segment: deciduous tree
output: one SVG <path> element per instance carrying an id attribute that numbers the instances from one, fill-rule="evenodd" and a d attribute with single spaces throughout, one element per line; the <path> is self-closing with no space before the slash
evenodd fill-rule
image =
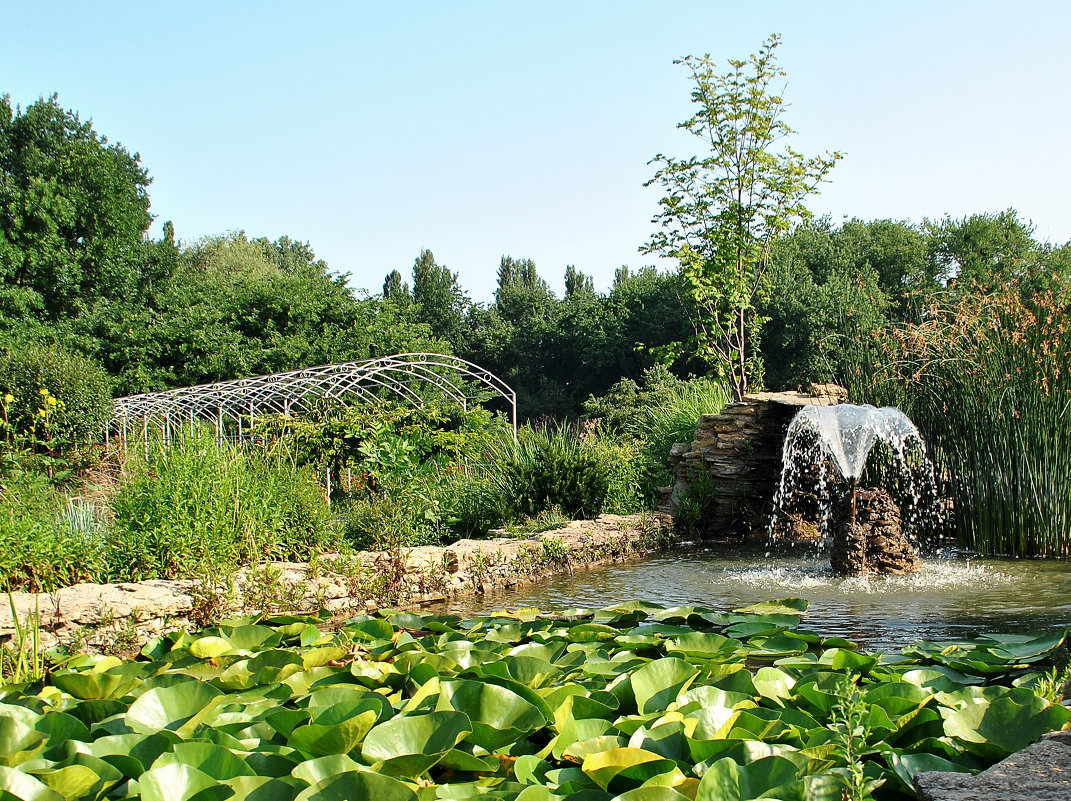
<path id="1" fill-rule="evenodd" d="M 750 381 L 762 373 L 758 349 L 753 345 L 764 322 L 756 310 L 763 293 L 772 242 L 795 221 L 808 216 L 804 202 L 840 157 L 839 152 L 808 158 L 790 148 L 784 140 L 794 132 L 783 119 L 786 104 L 775 84 L 785 75 L 774 56 L 781 39 L 774 34 L 748 60 L 730 60 L 728 71 L 719 74 L 710 56 L 687 57 L 677 62 L 687 68 L 694 85 L 691 97 L 697 108 L 693 116 L 678 125 L 703 141 L 707 154 L 682 159 L 659 154 L 651 161 L 659 167 L 647 185 L 656 184 L 662 188 L 661 211 L 653 218 L 661 227 L 641 250 L 677 259 L 696 308 L 692 349 L 727 380 L 738 400 L 747 392 Z"/>

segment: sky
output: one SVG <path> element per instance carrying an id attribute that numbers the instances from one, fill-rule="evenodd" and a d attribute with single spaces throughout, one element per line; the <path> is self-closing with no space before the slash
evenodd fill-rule
<path id="1" fill-rule="evenodd" d="M 853 217 L 913 221 L 1016 209 L 1041 240 L 1061 245 L 1071 239 L 1071 160 L 1068 156 L 1071 2 L 1049 2 L 773 2 L 583 0 L 524 2 L 249 2 L 101 3 L 0 0 L 0 91 L 24 106 L 52 93 L 112 141 L 138 152 L 150 174 L 154 237 L 170 219 L 181 242 L 243 229 L 249 235 L 304 240 L 354 287 L 377 293 L 393 268 L 409 277 L 415 256 L 425 247 L 454 272 L 474 301 L 490 300 L 501 255 L 529 258 L 560 295 L 566 265 L 576 265 L 606 291 L 619 265 L 674 267 L 638 250 L 655 229 L 658 189 L 642 185 L 653 175 L 652 156 L 701 154 L 701 143 L 675 126 L 691 114 L 689 78 L 673 59 L 709 53 L 719 64 L 754 53 L 769 34 L 778 33 L 794 147 L 809 156 L 835 150 L 846 154 L 809 207 L 837 223 Z"/>

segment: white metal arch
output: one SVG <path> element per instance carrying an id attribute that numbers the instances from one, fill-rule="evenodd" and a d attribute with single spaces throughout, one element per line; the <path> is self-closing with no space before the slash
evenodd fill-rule
<path id="1" fill-rule="evenodd" d="M 327 365 L 274 374 L 121 397 L 114 401 L 114 412 L 106 433 L 107 438 L 113 432 L 121 436 L 125 445 L 129 433 L 139 431 L 146 435 L 151 427 L 160 429 L 168 440 L 173 429 L 200 420 L 216 425 L 217 437 L 222 437 L 226 419 L 236 423 L 240 437 L 243 425 L 251 426 L 257 417 L 270 414 L 305 413 L 327 398 L 345 405 L 355 402 L 381 402 L 380 389 L 411 405 L 418 406 L 424 402 L 415 386 L 430 383 L 464 408 L 484 395 L 476 387 L 483 386 L 508 403 L 515 435 L 517 426 L 516 393 L 502 380 L 486 369 L 459 357 L 430 353 L 404 353 L 357 362 Z"/>

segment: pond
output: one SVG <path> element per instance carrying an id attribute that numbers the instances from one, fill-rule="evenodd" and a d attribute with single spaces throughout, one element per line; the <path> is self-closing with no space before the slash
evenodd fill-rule
<path id="1" fill-rule="evenodd" d="M 808 547 L 770 555 L 764 548 L 720 546 L 674 550 L 645 559 L 565 575 L 484 597 L 457 599 L 446 605 L 446 610 L 463 616 L 524 607 L 553 611 L 577 607 L 597 608 L 629 600 L 640 600 L 670 606 L 689 605 L 728 610 L 767 600 L 788 597 L 806 598 L 812 604 L 803 625 L 820 633 L 846 637 L 871 650 L 895 651 L 911 641 L 954 639 L 982 632 L 1050 631 L 1071 625 L 1071 564 L 1065 561 L 967 557 L 962 555 L 927 560 L 920 572 L 898 577 L 840 578 L 832 576 L 827 559 Z"/>

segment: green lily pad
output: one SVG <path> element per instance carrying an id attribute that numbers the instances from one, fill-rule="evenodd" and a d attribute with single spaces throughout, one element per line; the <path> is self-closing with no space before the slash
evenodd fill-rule
<path id="1" fill-rule="evenodd" d="M 635 671 L 631 677 L 631 685 L 638 711 L 642 714 L 659 709 L 664 709 L 678 697 L 700 675 L 697 668 L 685 661 L 674 657 L 667 657 L 649 663 Z"/>
<path id="2" fill-rule="evenodd" d="M 206 717 L 223 698 L 221 691 L 206 683 L 197 681 L 191 681 L 166 687 L 158 687 L 148 690 L 132 703 L 126 715 L 126 721 L 130 728 L 139 733 L 148 734 L 165 729 L 184 734 L 192 731 L 202 718 Z"/>
<path id="3" fill-rule="evenodd" d="M 472 727 L 466 714 L 454 711 L 438 711 L 427 714 L 407 717 L 397 717 L 375 726 L 364 739 L 362 754 L 365 760 L 384 773 L 396 776 L 417 777 L 433 766 L 460 741 L 472 733 Z"/>
<path id="4" fill-rule="evenodd" d="M 465 713 L 471 722 L 472 732 L 469 741 L 490 751 L 499 749 L 544 726 L 548 722 L 540 710 L 517 694 L 503 687 L 492 684 L 461 680 L 441 683 L 441 693 L 435 711 L 451 710 Z"/>

